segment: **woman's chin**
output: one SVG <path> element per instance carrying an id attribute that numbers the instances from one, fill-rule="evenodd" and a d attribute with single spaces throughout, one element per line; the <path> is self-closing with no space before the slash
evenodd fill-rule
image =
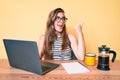
<path id="1" fill-rule="evenodd" d="M 57 30 L 56 33 L 61 33 L 63 31 L 61 30 Z"/>

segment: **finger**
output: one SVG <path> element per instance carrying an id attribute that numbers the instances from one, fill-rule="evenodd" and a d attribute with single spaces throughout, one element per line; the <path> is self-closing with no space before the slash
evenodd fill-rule
<path id="1" fill-rule="evenodd" d="M 84 23 L 83 21 L 80 25 L 82 28 L 84 24 Z"/>

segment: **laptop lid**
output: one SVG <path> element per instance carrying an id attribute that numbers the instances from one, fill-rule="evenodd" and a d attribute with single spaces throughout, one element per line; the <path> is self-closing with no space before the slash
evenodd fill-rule
<path id="1" fill-rule="evenodd" d="M 41 64 L 43 63 L 40 61 L 40 56 L 39 58 L 37 43 L 35 41 L 31 41 L 17 40 L 7 39 L 3 39 L 3 40 L 5 47 L 8 58 L 10 65 L 11 66 L 15 68 L 16 68 L 28 71 L 39 74 L 43 75 L 48 72 L 59 66 L 60 65 L 52 63 L 46 62 L 46 64 L 44 65 L 49 66 L 49 69 L 48 67 L 46 71 L 45 69 L 43 73 L 42 66 Z"/>

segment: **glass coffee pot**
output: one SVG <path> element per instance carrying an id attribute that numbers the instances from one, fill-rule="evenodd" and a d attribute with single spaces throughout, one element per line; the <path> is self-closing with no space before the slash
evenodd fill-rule
<path id="1" fill-rule="evenodd" d="M 112 50 L 109 50 L 111 49 L 105 46 L 107 45 L 103 45 L 100 47 L 98 47 L 99 52 L 98 59 L 98 64 L 97 69 L 108 71 L 106 70 L 110 70 L 109 65 L 109 56 L 111 52 L 113 54 L 112 61 L 113 63 L 116 57 L 116 52 Z"/>

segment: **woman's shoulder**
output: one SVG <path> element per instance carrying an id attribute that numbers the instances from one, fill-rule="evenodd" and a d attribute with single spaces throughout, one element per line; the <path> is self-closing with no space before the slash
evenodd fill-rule
<path id="1" fill-rule="evenodd" d="M 76 41 L 76 37 L 72 34 L 68 34 L 68 37 L 71 43 L 74 43 Z"/>
<path id="2" fill-rule="evenodd" d="M 43 33 L 40 37 L 40 40 L 43 41 L 44 41 L 45 35 Z"/>
<path id="3" fill-rule="evenodd" d="M 74 35 L 69 33 L 68 35 L 69 39 L 72 39 L 76 37 Z"/>

